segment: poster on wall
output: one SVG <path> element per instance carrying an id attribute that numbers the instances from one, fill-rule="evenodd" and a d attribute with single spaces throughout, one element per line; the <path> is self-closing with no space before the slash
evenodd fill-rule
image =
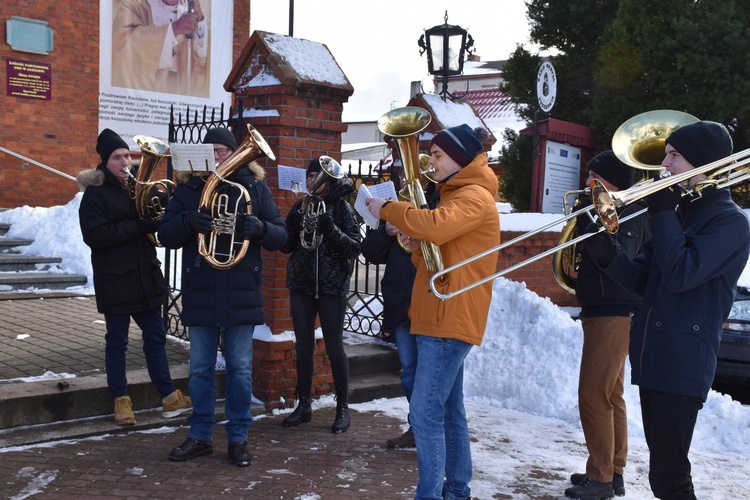
<path id="1" fill-rule="evenodd" d="M 542 205 L 542 213 L 563 214 L 564 210 L 563 197 L 567 192 L 579 189 L 581 161 L 581 149 L 570 145 L 546 140 L 546 155 Z"/>
<path id="2" fill-rule="evenodd" d="M 136 150 L 132 136 L 142 134 L 168 142 L 168 128 L 171 106 L 184 114 L 188 107 L 192 110 L 202 110 L 204 105 L 210 109 L 231 105 L 231 95 L 225 91 L 223 85 L 232 68 L 232 29 L 226 28 L 233 26 L 233 0 L 100 0 L 100 59 L 99 130 L 109 128 L 117 132 Z"/>

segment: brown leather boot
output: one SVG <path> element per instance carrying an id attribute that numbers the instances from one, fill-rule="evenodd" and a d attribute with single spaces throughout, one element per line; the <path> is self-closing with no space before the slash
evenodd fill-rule
<path id="1" fill-rule="evenodd" d="M 129 396 L 115 397 L 114 404 L 114 413 L 115 423 L 118 425 L 135 425 L 135 418 L 132 409 L 132 403 Z"/>

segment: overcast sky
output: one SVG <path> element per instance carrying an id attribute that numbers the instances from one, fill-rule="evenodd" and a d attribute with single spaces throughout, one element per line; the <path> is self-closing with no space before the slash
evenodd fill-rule
<path id="1" fill-rule="evenodd" d="M 293 33 L 295 37 L 323 43 L 328 47 L 356 90 L 344 107 L 344 121 L 375 119 L 391 108 L 407 105 L 411 81 L 421 81 L 425 92 L 432 92 L 432 80 L 427 71 L 426 54 L 420 57 L 417 41 L 427 28 L 443 24 L 446 11 L 448 11 L 448 24 L 461 26 L 473 37 L 476 53 L 484 61 L 507 59 L 519 43 L 531 49 L 528 38 L 528 24 L 524 0 L 472 0 L 460 3 L 443 0 L 382 0 L 378 2 L 366 2 L 359 0 L 299 0 L 294 3 Z M 289 35 L 289 0 L 252 0 L 250 31 L 259 30 Z"/>

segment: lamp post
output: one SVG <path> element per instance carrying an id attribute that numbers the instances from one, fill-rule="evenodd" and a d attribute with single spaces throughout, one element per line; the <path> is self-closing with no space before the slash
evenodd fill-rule
<path id="1" fill-rule="evenodd" d="M 427 51 L 428 71 L 432 76 L 442 76 L 442 89 L 439 94 L 444 100 L 448 97 L 453 98 L 448 89 L 448 77 L 462 74 L 465 52 L 471 54 L 474 41 L 470 34 L 464 29 L 459 26 L 447 24 L 448 15 L 446 10 L 443 24 L 427 29 L 418 41 L 421 56 Z"/>

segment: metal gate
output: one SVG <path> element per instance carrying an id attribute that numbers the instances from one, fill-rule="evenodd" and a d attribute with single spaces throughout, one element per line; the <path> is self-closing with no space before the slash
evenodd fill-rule
<path id="1" fill-rule="evenodd" d="M 360 254 L 357 260 L 352 278 L 344 326 L 345 331 L 363 334 L 383 338 L 382 325 L 382 299 L 380 295 L 380 280 L 383 266 L 368 263 Z M 199 144 L 207 130 L 214 127 L 224 127 L 231 128 L 239 145 L 246 135 L 243 125 L 245 119 L 243 115 L 244 108 L 243 101 L 239 99 L 238 106 L 231 106 L 226 111 L 223 103 L 219 109 L 205 106 L 200 110 L 191 110 L 189 106 L 184 114 L 175 112 L 174 107 L 170 109 L 169 138 L 170 143 Z M 165 306 L 163 316 L 168 334 L 184 339 L 188 338 L 187 328 L 181 323 L 181 292 L 179 288 L 181 267 L 181 250 L 165 250 L 165 276 L 171 290 L 171 298 Z M 357 168 L 350 168 L 349 176 L 357 188 L 364 183 L 373 184 L 381 182 L 384 178 L 381 169 L 364 169 L 361 160 Z M 168 157 L 167 170 L 167 178 L 173 178 L 173 164 Z M 366 233 L 366 226 L 358 215 L 362 239 Z M 350 200 L 352 204 L 356 196 L 356 192 Z"/>

